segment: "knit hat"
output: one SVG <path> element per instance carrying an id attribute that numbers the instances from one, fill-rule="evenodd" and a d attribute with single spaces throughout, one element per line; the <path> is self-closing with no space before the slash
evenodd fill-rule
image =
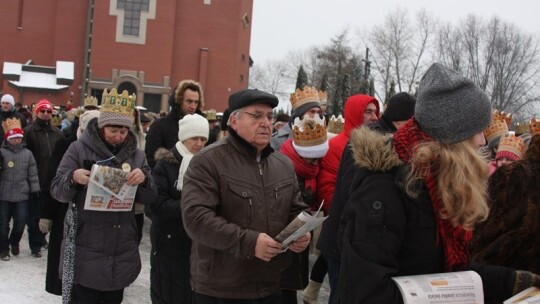
<path id="1" fill-rule="evenodd" d="M 14 108 L 15 104 L 14 98 L 13 96 L 9 94 L 6 94 L 2 96 L 1 101 L 1 102 L 5 102 L 10 103 Z"/>
<path id="2" fill-rule="evenodd" d="M 52 112 L 53 111 L 53 107 L 51 103 L 46 99 L 42 99 L 36 104 L 35 109 L 35 113 L 39 113 L 40 111 L 45 110 Z"/>
<path id="3" fill-rule="evenodd" d="M 326 155 L 329 148 L 327 133 L 325 126 L 325 120 L 316 115 L 314 118 L 307 117 L 303 119 L 295 118 L 292 133 L 293 131 L 293 142 L 292 144 L 297 153 L 302 157 L 309 158 L 321 158 Z"/>
<path id="4" fill-rule="evenodd" d="M 246 89 L 234 93 L 230 96 L 228 102 L 230 114 L 234 111 L 254 103 L 263 103 L 268 104 L 271 108 L 275 108 L 278 105 L 279 101 L 277 97 L 269 93 L 264 92 L 256 89 Z"/>
<path id="5" fill-rule="evenodd" d="M 526 150 L 526 146 L 525 142 L 522 137 L 516 137 L 514 133 L 510 133 L 501 138 L 498 149 L 495 159 L 498 160 L 502 158 L 508 158 L 516 161 L 522 158 Z"/>
<path id="6" fill-rule="evenodd" d="M 86 129 L 88 125 L 88 124 L 91 120 L 100 116 L 100 111 L 98 110 L 88 110 L 86 111 L 80 115 L 79 120 L 79 126 L 77 130 L 77 139 L 79 139 L 82 134 Z"/>
<path id="7" fill-rule="evenodd" d="M 179 141 L 182 142 L 188 139 L 196 137 L 203 137 L 208 139 L 209 135 L 209 124 L 206 118 L 198 114 L 186 114 L 178 123 L 179 127 L 178 136 Z"/>
<path id="8" fill-rule="evenodd" d="M 415 108 L 415 118 L 423 131 L 432 138 L 442 143 L 449 144 L 459 142 L 470 138 L 474 135 L 486 129 L 490 122 L 491 116 L 491 105 L 488 97 L 480 88 L 469 79 L 460 75 L 456 72 L 445 67 L 439 63 L 434 63 L 428 70 L 422 78 L 419 87 L 417 100 Z"/>
<path id="9" fill-rule="evenodd" d="M 416 99 L 413 95 L 405 92 L 401 92 L 392 96 L 387 102 L 386 107 L 382 116 L 388 119 L 388 121 L 394 122 L 401 121 L 405 121 L 411 118 L 414 114 Z"/>
<path id="10" fill-rule="evenodd" d="M 106 126 L 121 126 L 129 128 L 134 125 L 134 114 L 136 95 L 129 95 L 128 91 L 124 90 L 121 95 L 117 93 L 116 89 L 114 87 L 108 94 L 105 88 L 102 98 L 102 103 L 98 120 L 98 127 L 102 128 Z"/>
<path id="11" fill-rule="evenodd" d="M 8 118 L 2 122 L 2 126 L 4 130 L 5 134 L 4 135 L 4 140 L 8 140 L 12 138 L 22 138 L 24 133 L 22 129 L 21 122 L 18 118 Z"/>
<path id="12" fill-rule="evenodd" d="M 290 97 L 290 101 L 292 105 L 293 112 L 292 114 L 294 118 L 298 117 L 302 118 L 305 113 L 310 109 L 314 107 L 321 107 L 319 100 L 319 93 L 315 87 L 304 86 L 303 90 L 296 89 L 295 93 L 292 93 Z"/>

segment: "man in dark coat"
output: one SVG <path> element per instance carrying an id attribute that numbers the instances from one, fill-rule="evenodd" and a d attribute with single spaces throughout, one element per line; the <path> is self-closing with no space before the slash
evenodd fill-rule
<path id="1" fill-rule="evenodd" d="M 204 106 L 204 98 L 202 86 L 197 82 L 193 80 L 182 80 L 171 94 L 169 100 L 169 105 L 171 109 L 170 113 L 162 119 L 155 121 L 149 129 L 146 138 L 145 152 L 149 165 L 153 168 L 156 163 L 154 155 L 158 148 L 163 147 L 170 150 L 178 140 L 178 122 L 184 115 L 197 113 L 204 116 L 201 110 Z"/>

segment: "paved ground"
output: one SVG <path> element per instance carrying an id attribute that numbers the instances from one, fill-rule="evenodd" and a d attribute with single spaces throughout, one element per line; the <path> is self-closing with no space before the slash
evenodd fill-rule
<path id="1" fill-rule="evenodd" d="M 20 244 L 21 248 L 20 256 L 14 257 L 12 256 L 10 261 L 0 261 L 0 303 L 5 304 L 10 304 L 61 303 L 61 299 L 59 296 L 51 295 L 44 290 L 46 266 L 46 250 L 42 258 L 35 258 L 30 256 L 30 251 L 28 247 L 26 232 Z M 149 275 L 150 269 L 149 260 L 150 248 L 149 229 L 150 223 L 148 219 L 145 224 L 144 235 L 140 247 L 140 251 L 142 262 L 142 270 L 139 276 L 135 282 L 125 290 L 124 304 L 140 304 L 151 303 L 149 293 L 150 288 Z M 329 289 L 326 278 L 319 297 L 319 303 L 327 303 L 328 299 Z M 312 254 L 309 259 L 312 263 L 316 260 L 316 255 Z M 301 299 L 299 294 L 299 303 L 302 303 Z"/>

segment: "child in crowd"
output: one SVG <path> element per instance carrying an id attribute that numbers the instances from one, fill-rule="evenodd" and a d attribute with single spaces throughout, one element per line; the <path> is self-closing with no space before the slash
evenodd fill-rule
<path id="1" fill-rule="evenodd" d="M 5 132 L 3 144 L 0 149 L 3 159 L 2 168 L 0 172 L 0 259 L 4 261 L 9 261 L 10 257 L 9 250 L 11 245 L 11 252 L 15 257 L 20 253 L 19 245 L 29 213 L 30 197 L 37 196 L 40 190 L 36 162 L 30 150 L 26 149 L 23 144 L 23 133 L 20 120 L 16 118 L 11 118 L 6 120 L 2 124 Z M 10 234 L 10 229 L 9 224 L 12 217 L 13 219 L 13 227 Z"/>

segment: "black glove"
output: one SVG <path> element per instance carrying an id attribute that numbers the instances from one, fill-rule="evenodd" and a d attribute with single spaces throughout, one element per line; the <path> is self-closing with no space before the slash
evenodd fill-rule
<path id="1" fill-rule="evenodd" d="M 34 192 L 30 193 L 30 196 L 31 200 L 36 201 L 40 200 L 39 199 L 39 192 Z"/>
<path id="2" fill-rule="evenodd" d="M 513 293 L 514 295 L 532 286 L 540 287 L 540 276 L 529 271 L 517 270 L 516 272 L 516 276 Z"/>

